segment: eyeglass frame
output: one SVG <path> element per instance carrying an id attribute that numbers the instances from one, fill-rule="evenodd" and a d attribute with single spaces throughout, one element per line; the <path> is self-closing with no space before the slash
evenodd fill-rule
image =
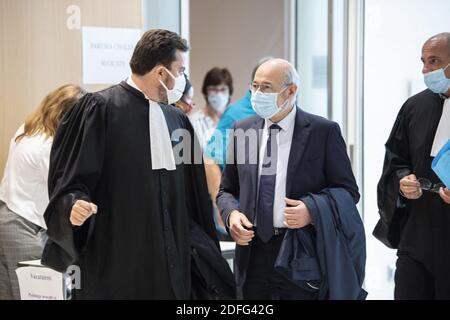
<path id="1" fill-rule="evenodd" d="M 419 182 L 421 190 L 422 190 L 435 193 L 440 193 L 441 188 L 446 189 L 446 187 L 443 183 L 439 183 L 433 184 L 429 179 L 425 178 L 420 178 L 416 181 Z M 425 187 L 424 184 L 424 183 L 426 183 Z"/>
<path id="2" fill-rule="evenodd" d="M 252 93 L 256 93 L 258 90 L 262 93 L 281 93 L 283 92 L 292 85 L 295 83 L 283 84 L 280 90 L 280 92 L 276 92 L 272 84 L 268 83 L 263 83 L 259 84 L 252 82 L 251 84 L 250 82 L 249 88 Z M 261 88 L 263 86 L 267 86 L 267 89 Z"/>
<path id="3" fill-rule="evenodd" d="M 225 94 L 229 94 L 230 92 L 230 90 L 227 84 L 221 84 L 217 85 L 212 85 L 207 87 L 206 90 L 208 94 L 220 94 L 218 93 Z"/>

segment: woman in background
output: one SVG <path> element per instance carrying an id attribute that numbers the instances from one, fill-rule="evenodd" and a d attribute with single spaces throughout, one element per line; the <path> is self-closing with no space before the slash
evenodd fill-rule
<path id="1" fill-rule="evenodd" d="M 204 150 L 212 135 L 221 117 L 229 105 L 233 91 L 233 82 L 232 77 L 228 69 L 212 68 L 206 75 L 203 83 L 202 90 L 206 103 L 204 108 L 192 112 L 189 117 L 203 149 Z M 216 204 L 216 196 L 219 189 L 221 173 L 213 161 L 207 157 L 204 157 L 206 177 L 209 191 L 214 210 L 213 215 L 216 229 L 219 240 L 223 241 L 227 241 L 231 239 L 228 234 L 225 227 Z"/>
<path id="2" fill-rule="evenodd" d="M 20 295 L 17 277 L 15 271 L 19 262 L 40 259 L 44 247 L 46 226 L 43 215 L 49 201 L 47 183 L 50 153 L 53 139 L 59 123 L 65 114 L 85 93 L 82 88 L 72 85 L 67 85 L 59 88 L 47 95 L 36 110 L 29 116 L 25 123 L 20 127 L 11 141 L 3 179 L 0 185 L 0 300 L 20 300 Z"/>
<path id="3" fill-rule="evenodd" d="M 202 90 L 206 103 L 204 108 L 193 111 L 189 117 L 199 139 L 202 148 L 204 148 L 210 139 L 219 120 L 229 104 L 233 93 L 233 82 L 232 77 L 228 69 L 212 68 L 206 75 L 203 83 Z"/>

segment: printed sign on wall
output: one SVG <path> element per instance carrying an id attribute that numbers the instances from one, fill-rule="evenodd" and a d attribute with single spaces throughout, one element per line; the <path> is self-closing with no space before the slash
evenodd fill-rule
<path id="1" fill-rule="evenodd" d="M 131 72 L 129 65 L 130 60 L 136 44 L 140 38 L 141 34 L 141 29 L 112 28 L 82 27 L 83 49 L 83 84 L 116 84 L 125 79 Z"/>

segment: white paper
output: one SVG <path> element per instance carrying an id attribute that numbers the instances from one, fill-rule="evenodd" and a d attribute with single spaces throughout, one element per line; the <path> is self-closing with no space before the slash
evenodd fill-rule
<path id="1" fill-rule="evenodd" d="M 40 266 L 28 266 L 24 267 L 19 267 L 16 272 L 19 282 L 21 300 L 64 300 L 64 295 L 63 274 L 54 270 Z"/>
<path id="2" fill-rule="evenodd" d="M 41 264 L 41 260 L 29 260 L 31 261 L 27 261 L 19 262 L 20 267 L 21 266 L 34 266 L 45 267 Z"/>
<path id="3" fill-rule="evenodd" d="M 221 241 L 220 243 L 220 247 L 222 252 L 226 251 L 230 251 L 235 250 L 236 244 L 235 242 L 229 242 Z"/>
<path id="4" fill-rule="evenodd" d="M 129 65 L 135 46 L 141 36 L 141 29 L 112 28 L 82 27 L 83 47 L 83 84 L 115 84 L 125 79 L 131 72 Z"/>
<path id="5" fill-rule="evenodd" d="M 436 157 L 439 152 L 446 144 L 450 138 L 450 99 L 446 99 L 444 104 L 443 111 L 441 118 L 435 137 L 432 149 L 431 156 Z"/>

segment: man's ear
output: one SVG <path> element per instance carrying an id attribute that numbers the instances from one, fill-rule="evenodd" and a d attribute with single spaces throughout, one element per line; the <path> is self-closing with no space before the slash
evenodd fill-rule
<path id="1" fill-rule="evenodd" d="M 288 89 L 289 95 L 290 97 L 294 97 L 296 95 L 298 87 L 296 86 L 298 85 L 292 84 Z"/>
<path id="2" fill-rule="evenodd" d="M 158 66 L 155 66 L 151 72 L 154 73 L 155 76 L 159 78 L 164 78 L 164 72 L 165 74 L 164 67 L 165 66 L 160 65 L 156 65 Z"/>

